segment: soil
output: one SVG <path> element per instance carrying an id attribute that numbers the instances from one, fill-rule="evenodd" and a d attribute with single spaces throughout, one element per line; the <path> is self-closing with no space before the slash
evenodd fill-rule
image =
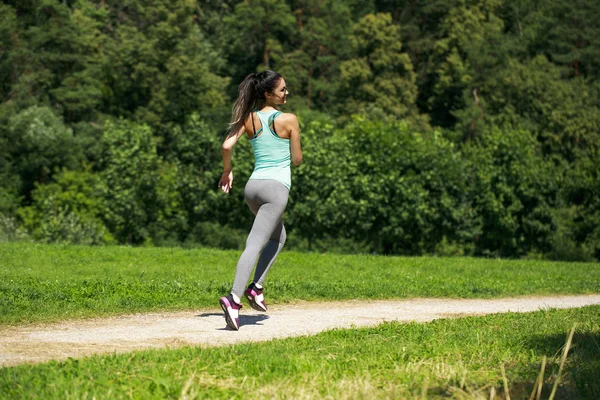
<path id="1" fill-rule="evenodd" d="M 417 299 L 369 301 L 357 300 L 338 302 L 304 302 L 271 306 L 267 314 L 252 310 L 246 303 L 240 314 L 240 331 L 233 331 L 227 328 L 221 310 L 212 309 L 178 312 L 125 315 L 115 317 L 67 321 L 49 324 L 22 325 L 14 327 L 0 327 L 0 367 L 12 366 L 25 363 L 34 363 L 71 358 L 79 358 L 96 354 L 112 354 L 152 348 L 174 348 L 186 346 L 217 346 L 313 334 L 331 329 L 373 326 L 386 321 L 416 322 L 428 322 L 435 319 L 512 312 L 528 312 L 543 309 L 580 307 L 600 303 L 600 294 L 593 295 L 507 298 L 499 299 Z"/>

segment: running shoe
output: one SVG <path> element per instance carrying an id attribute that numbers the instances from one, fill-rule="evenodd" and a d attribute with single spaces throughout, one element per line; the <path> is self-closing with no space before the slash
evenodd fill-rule
<path id="1" fill-rule="evenodd" d="M 245 296 L 248 300 L 252 308 L 258 311 L 265 312 L 267 311 L 267 307 L 264 300 L 263 289 L 258 289 L 253 281 L 245 292 Z"/>
<path id="2" fill-rule="evenodd" d="M 239 311 L 242 307 L 242 304 L 239 304 L 234 301 L 231 294 L 220 298 L 219 301 L 220 305 L 224 312 L 225 319 L 228 327 L 234 330 L 239 330 Z"/>

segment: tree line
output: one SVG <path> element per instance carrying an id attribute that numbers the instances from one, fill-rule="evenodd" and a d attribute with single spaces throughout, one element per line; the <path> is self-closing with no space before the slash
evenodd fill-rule
<path id="1" fill-rule="evenodd" d="M 239 249 L 252 220 L 243 204 L 242 187 L 252 168 L 252 154 L 245 142 L 234 153 L 235 187 L 228 197 L 214 190 L 221 172 L 220 151 L 238 84 L 248 72 L 272 69 L 282 73 L 292 94 L 284 110 L 299 115 L 306 163 L 293 172 L 293 186 L 286 218 L 289 249 L 417 255 L 425 254 L 547 258 L 567 260 L 600 260 L 600 25 L 600 5 L 593 0 L 579 0 L 569 3 L 557 0 L 299 0 L 3 0 L 0 9 L 0 239 L 93 244 L 200 245 Z"/>

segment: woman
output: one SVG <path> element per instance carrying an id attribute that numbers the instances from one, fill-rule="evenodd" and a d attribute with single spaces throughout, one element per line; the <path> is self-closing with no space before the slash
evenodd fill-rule
<path id="1" fill-rule="evenodd" d="M 227 325 L 234 330 L 239 330 L 239 311 L 242 307 L 240 298 L 244 295 L 248 300 L 252 308 L 263 312 L 267 311 L 262 286 L 265 278 L 286 240 L 286 233 L 282 221 L 282 216 L 286 208 L 291 181 L 290 160 L 297 166 L 302 162 L 299 125 L 296 115 L 278 111 L 277 106 L 286 103 L 288 93 L 285 80 L 277 73 L 269 70 L 248 75 L 240 85 L 230 124 L 231 130 L 222 147 L 224 170 L 218 186 L 227 194 L 231 188 L 233 181 L 231 156 L 232 148 L 242 135 L 246 135 L 252 144 L 255 161 L 254 170 L 246 185 L 244 194 L 247 204 L 255 216 L 252 228 L 247 239 L 246 246 L 238 262 L 233 287 L 229 295 L 221 298 L 219 302 L 224 312 Z M 244 288 L 256 264 L 256 268 L 253 281 L 244 292 Z"/>

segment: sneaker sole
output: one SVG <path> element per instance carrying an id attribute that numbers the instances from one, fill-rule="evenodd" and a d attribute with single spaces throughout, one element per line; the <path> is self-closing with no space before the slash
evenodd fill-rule
<path id="1" fill-rule="evenodd" d="M 222 300 L 219 301 L 219 302 L 222 309 L 224 313 L 227 326 L 232 329 L 238 331 L 240 326 L 236 326 L 236 325 L 232 319 L 228 311 L 228 305 Z"/>
<path id="2" fill-rule="evenodd" d="M 255 310 L 262 312 L 266 312 L 267 310 L 265 307 L 264 309 L 254 300 L 254 296 L 251 296 L 253 295 L 249 293 L 247 294 L 246 295 L 246 299 L 247 298 L 251 307 Z"/>

